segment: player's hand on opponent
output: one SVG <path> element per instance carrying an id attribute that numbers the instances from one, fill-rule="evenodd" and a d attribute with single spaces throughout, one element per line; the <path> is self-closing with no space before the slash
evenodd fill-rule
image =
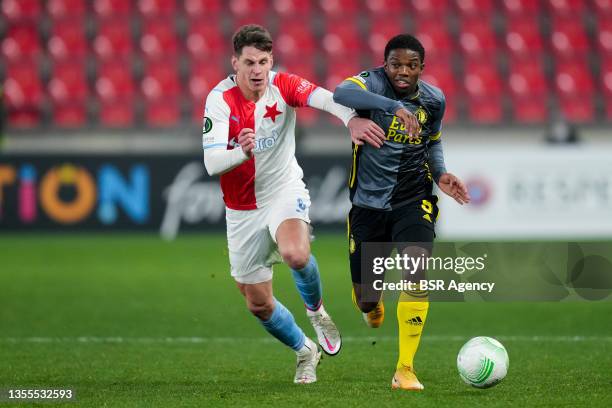
<path id="1" fill-rule="evenodd" d="M 404 108 L 399 108 L 395 113 L 399 121 L 405 126 L 407 135 L 408 135 L 410 140 L 416 139 L 418 137 L 420 130 L 420 126 L 416 117 L 413 113 L 408 110 Z"/>
<path id="2" fill-rule="evenodd" d="M 454 175 L 450 173 L 443 173 L 438 181 L 438 187 L 446 194 L 455 199 L 458 203 L 462 205 L 470 202 L 470 197 L 466 187 L 464 183 L 458 178 Z"/>
<path id="3" fill-rule="evenodd" d="M 350 131 L 352 142 L 357 145 L 363 145 L 365 142 L 376 148 L 380 148 L 386 139 L 384 131 L 375 123 L 369 119 L 354 117 L 346 124 Z"/>
<path id="4" fill-rule="evenodd" d="M 243 152 L 248 156 L 246 157 L 253 158 L 253 150 L 255 147 L 255 134 L 253 129 L 247 128 L 243 128 L 240 132 L 237 139 L 238 142 L 242 148 Z"/>

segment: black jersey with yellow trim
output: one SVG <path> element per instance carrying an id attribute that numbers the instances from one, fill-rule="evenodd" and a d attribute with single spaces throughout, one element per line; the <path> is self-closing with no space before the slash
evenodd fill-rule
<path id="1" fill-rule="evenodd" d="M 440 89 L 424 81 L 419 80 L 416 93 L 409 98 L 401 98 L 397 96 L 382 66 L 348 78 L 340 85 L 344 87 L 356 87 L 398 101 L 407 109 L 415 114 L 420 126 L 420 131 L 417 138 L 410 140 L 405 128 L 393 113 L 382 110 L 358 111 L 359 115 L 372 120 L 385 131 L 386 140 L 381 148 L 377 149 L 369 145 L 353 146 L 353 164 L 349 178 L 350 196 L 354 205 L 381 210 L 392 210 L 432 195 L 433 181 L 428 162 L 428 148 L 441 140 L 441 123 L 445 108 L 445 97 Z"/>

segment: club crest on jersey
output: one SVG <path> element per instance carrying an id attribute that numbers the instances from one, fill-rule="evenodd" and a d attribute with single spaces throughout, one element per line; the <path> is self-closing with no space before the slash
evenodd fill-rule
<path id="1" fill-rule="evenodd" d="M 265 106 L 266 112 L 263 118 L 271 118 L 274 123 L 276 118 L 276 117 L 281 114 L 283 113 L 277 109 L 277 104 L 276 102 L 271 106 Z"/>
<path id="2" fill-rule="evenodd" d="M 422 125 L 426 123 L 428 116 L 426 111 L 421 107 L 419 107 L 414 113 L 417 119 L 418 123 Z"/>

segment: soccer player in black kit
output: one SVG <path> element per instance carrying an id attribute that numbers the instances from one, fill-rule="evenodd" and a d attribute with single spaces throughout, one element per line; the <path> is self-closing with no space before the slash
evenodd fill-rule
<path id="1" fill-rule="evenodd" d="M 384 307 L 380 291 L 372 293 L 373 271 L 361 269 L 362 243 L 371 242 L 413 243 L 397 251 L 411 256 L 430 255 L 435 233 L 435 224 L 438 212 L 437 197 L 432 193 L 434 181 L 440 190 L 452 197 L 460 204 L 468 203 L 470 198 L 463 182 L 446 171 L 441 142 L 441 123 L 445 108 L 445 97 L 440 89 L 419 79 L 424 67 L 425 51 L 421 43 L 412 35 L 402 34 L 391 39 L 384 48 L 384 66 L 365 71 L 342 82 L 334 91 L 334 101 L 357 110 L 360 116 L 373 120 L 371 131 L 360 140 L 353 137 L 353 163 L 349 179 L 350 195 L 352 206 L 349 216 L 349 251 L 354 300 L 370 327 L 380 327 L 384 318 Z M 399 356 L 391 387 L 409 390 L 422 390 L 423 386 L 416 377 L 413 362 L 429 307 L 428 292 L 424 290 L 402 291 L 397 307 L 399 330 Z M 379 148 L 363 143 L 377 141 Z"/>

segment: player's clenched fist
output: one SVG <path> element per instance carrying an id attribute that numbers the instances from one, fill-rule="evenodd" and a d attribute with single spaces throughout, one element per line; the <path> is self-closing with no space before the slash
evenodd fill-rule
<path id="1" fill-rule="evenodd" d="M 404 108 L 399 108 L 395 113 L 399 120 L 405 127 L 407 133 L 411 140 L 417 137 L 419 133 L 419 124 L 415 115 L 411 112 Z"/>
<path id="2" fill-rule="evenodd" d="M 247 128 L 243 128 L 240 132 L 237 139 L 244 153 L 249 157 L 253 157 L 253 150 L 255 147 L 255 134 L 253 129 Z"/>

